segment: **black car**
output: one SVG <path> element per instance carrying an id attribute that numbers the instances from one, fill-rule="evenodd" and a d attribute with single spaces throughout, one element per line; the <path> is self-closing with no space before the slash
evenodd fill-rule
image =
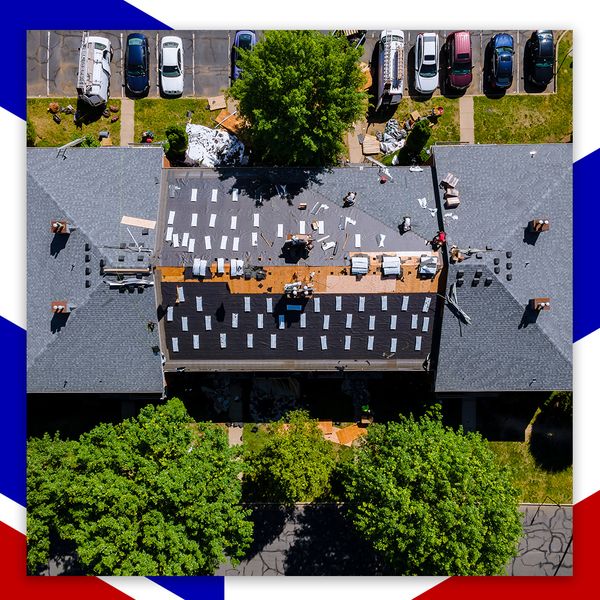
<path id="1" fill-rule="evenodd" d="M 554 68 L 554 43 L 552 31 L 544 30 L 538 30 L 532 34 L 529 44 L 530 72 L 529 78 L 534 83 L 540 86 L 547 86 L 552 79 Z"/>
<path id="2" fill-rule="evenodd" d="M 129 34 L 127 38 L 125 65 L 125 79 L 127 91 L 131 94 L 138 96 L 146 94 L 149 88 L 149 58 L 148 41 L 145 35 L 138 33 Z"/>

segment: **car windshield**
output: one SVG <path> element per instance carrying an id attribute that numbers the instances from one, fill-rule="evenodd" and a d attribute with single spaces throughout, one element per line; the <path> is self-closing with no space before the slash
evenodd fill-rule
<path id="1" fill-rule="evenodd" d="M 547 67 L 551 66 L 552 62 L 551 60 L 546 58 L 541 58 L 543 59 L 540 59 L 535 63 L 536 67 Z"/>
<path id="2" fill-rule="evenodd" d="M 470 73 L 470 69 L 469 67 L 461 66 L 457 66 L 452 69 L 453 73 L 457 75 L 465 75 Z"/>
<path id="3" fill-rule="evenodd" d="M 241 34 L 239 37 L 238 43 L 238 47 L 241 49 L 246 50 L 250 50 L 251 48 L 252 36 L 249 34 Z"/>
<path id="4" fill-rule="evenodd" d="M 437 73 L 437 69 L 435 63 L 429 63 L 431 64 L 424 63 L 421 67 L 419 72 L 421 76 L 426 77 L 432 77 Z"/>
<path id="5" fill-rule="evenodd" d="M 127 71 L 127 75 L 133 77 L 138 76 L 142 76 L 146 73 L 142 65 L 132 65 L 128 67 Z"/>
<path id="6" fill-rule="evenodd" d="M 176 65 L 164 65 L 162 71 L 163 76 L 168 77 L 177 77 L 180 75 L 180 71 L 178 66 Z"/>
<path id="7" fill-rule="evenodd" d="M 500 57 L 500 61 L 503 62 L 511 62 L 511 56 L 507 55 L 501 55 Z"/>
<path id="8" fill-rule="evenodd" d="M 176 42 L 164 42 L 163 44 L 163 48 L 176 48 L 178 47 L 178 43 Z"/>
<path id="9" fill-rule="evenodd" d="M 139 38 L 131 38 L 128 43 L 130 47 L 131 46 L 142 46 L 143 44 L 143 40 Z"/>
<path id="10" fill-rule="evenodd" d="M 94 48 L 97 50 L 101 50 L 102 51 L 106 49 L 106 46 L 103 44 L 97 42 L 94 44 Z"/>

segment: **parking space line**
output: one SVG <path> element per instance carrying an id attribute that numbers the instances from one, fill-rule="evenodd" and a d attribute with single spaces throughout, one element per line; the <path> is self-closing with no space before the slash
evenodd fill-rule
<path id="1" fill-rule="evenodd" d="M 481 71 L 480 80 L 479 82 L 480 94 L 483 94 L 483 84 L 485 64 L 485 57 L 483 51 L 483 30 L 480 30 L 480 49 Z"/>
<path id="2" fill-rule="evenodd" d="M 232 48 L 231 50 L 231 42 L 230 29 L 226 32 L 228 33 L 227 56 L 227 63 L 228 67 L 227 76 L 228 86 L 229 88 L 232 82 L 231 79 L 232 70 L 231 61 Z"/>
<path id="3" fill-rule="evenodd" d="M 47 53 L 46 76 L 46 84 L 47 96 L 50 96 L 50 84 L 49 80 L 50 68 L 49 64 L 50 56 L 50 32 L 48 29 L 47 34 Z"/>
<path id="4" fill-rule="evenodd" d="M 193 31 L 192 34 L 192 96 L 195 97 L 195 31 Z"/>
<path id="5" fill-rule="evenodd" d="M 159 34 L 160 33 L 156 32 L 156 72 L 157 80 L 156 84 L 157 88 L 160 88 L 160 83 L 159 66 Z M 159 90 L 159 96 L 160 94 L 160 89 Z"/>
<path id="6" fill-rule="evenodd" d="M 518 29 L 516 32 L 516 53 L 517 61 L 516 59 L 517 72 L 517 76 L 516 93 L 519 94 L 520 76 L 520 53 L 521 55 L 520 48 L 520 33 Z"/>
<path id="7" fill-rule="evenodd" d="M 123 34 L 121 31 L 120 36 L 120 43 L 121 57 L 122 71 L 123 79 L 123 83 L 121 87 L 121 97 L 123 98 L 125 94 L 124 95 L 125 85 L 125 80 L 126 72 L 124 60 L 123 43 Z"/>

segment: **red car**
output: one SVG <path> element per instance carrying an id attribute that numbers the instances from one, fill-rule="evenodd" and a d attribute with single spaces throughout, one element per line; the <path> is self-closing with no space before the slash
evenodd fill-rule
<path id="1" fill-rule="evenodd" d="M 463 90 L 468 88 L 472 81 L 472 54 L 470 33 L 467 31 L 458 31 L 449 35 L 447 39 L 448 67 L 448 82 L 451 87 L 458 90 Z"/>

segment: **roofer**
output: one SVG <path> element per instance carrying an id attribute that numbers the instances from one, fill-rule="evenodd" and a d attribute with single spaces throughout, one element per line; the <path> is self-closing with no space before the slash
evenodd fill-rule
<path id="1" fill-rule="evenodd" d="M 355 203 L 356 196 L 356 192 L 352 191 L 350 191 L 343 199 L 343 206 L 346 207 L 350 207 L 354 205 Z"/>
<path id="2" fill-rule="evenodd" d="M 441 231 L 438 231 L 437 233 L 431 241 L 426 243 L 431 244 L 433 250 L 436 250 L 442 246 L 445 245 L 446 241 L 446 236 L 445 232 Z"/>

